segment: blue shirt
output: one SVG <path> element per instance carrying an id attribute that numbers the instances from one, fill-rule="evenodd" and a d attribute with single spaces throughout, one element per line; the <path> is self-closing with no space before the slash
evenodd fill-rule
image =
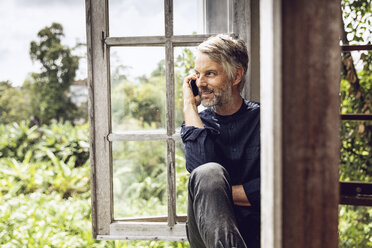
<path id="1" fill-rule="evenodd" d="M 206 109 L 199 114 L 205 128 L 197 128 L 193 126 L 186 126 L 182 123 L 181 136 L 185 147 L 186 169 L 190 172 L 197 167 L 208 162 L 216 162 L 222 165 L 228 172 L 230 176 L 232 185 L 243 185 L 246 195 L 252 206 L 241 209 L 243 216 L 250 215 L 254 213 L 259 216 L 260 202 L 260 111 L 259 104 L 251 101 L 244 100 L 239 110 L 232 115 L 226 116 L 217 115 L 212 108 Z"/>

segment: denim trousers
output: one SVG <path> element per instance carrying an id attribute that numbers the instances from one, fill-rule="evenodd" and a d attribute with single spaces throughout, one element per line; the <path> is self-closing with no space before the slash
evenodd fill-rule
<path id="1" fill-rule="evenodd" d="M 207 163 L 196 168 L 191 173 L 188 186 L 188 207 L 187 212 L 188 218 L 186 226 L 187 235 L 191 248 L 234 248 L 243 248 L 247 247 L 239 230 L 234 211 L 231 186 L 229 174 L 224 167 L 216 163 Z"/>

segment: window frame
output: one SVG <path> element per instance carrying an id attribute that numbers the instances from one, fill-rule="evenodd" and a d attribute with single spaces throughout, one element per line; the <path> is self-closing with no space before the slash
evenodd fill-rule
<path id="1" fill-rule="evenodd" d="M 175 142 L 180 140 L 180 134 L 176 132 L 175 121 L 175 103 L 174 94 L 175 90 L 174 77 L 174 48 L 182 46 L 195 46 L 214 34 L 182 35 L 173 35 L 173 0 L 164 0 L 165 34 L 161 36 L 109 37 L 109 17 L 108 0 L 86 0 L 86 16 L 88 56 L 88 81 L 89 103 L 90 140 L 91 186 L 92 215 L 93 237 L 97 239 L 110 240 L 163 240 L 182 241 L 186 240 L 185 224 L 186 216 L 177 216 L 176 209 L 175 155 Z M 116 133 L 111 130 L 110 47 L 119 46 L 164 46 L 165 50 L 166 80 L 166 128 L 165 132 L 153 131 L 132 131 Z M 114 219 L 113 203 L 112 141 L 151 141 L 165 141 L 167 145 L 167 174 L 168 196 L 168 217 L 154 217 Z M 238 37 L 246 41 L 248 46 L 248 51 L 251 51 L 250 6 L 250 1 L 240 0 L 227 0 L 230 15 L 229 19 L 232 24 L 230 35 Z M 258 100 L 258 96 L 247 86 L 243 93 L 246 98 Z M 257 77 L 258 73 L 248 70 L 247 78 Z"/>
<path id="2" fill-rule="evenodd" d="M 340 181 L 340 205 L 368 206 L 372 206 L 372 183 L 351 181 L 350 182 Z M 363 114 L 357 113 L 355 114 L 340 114 L 341 121 L 368 121 L 372 120 L 372 114 Z M 345 53 L 353 51 L 372 51 L 372 45 L 351 45 L 345 44 L 340 47 L 342 52 Z"/>

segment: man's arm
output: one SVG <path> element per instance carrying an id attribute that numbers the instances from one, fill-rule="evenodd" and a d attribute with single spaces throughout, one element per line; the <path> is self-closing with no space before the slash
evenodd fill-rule
<path id="1" fill-rule="evenodd" d="M 189 82 L 192 79 L 196 79 L 196 75 L 192 75 L 185 78 L 183 86 L 184 108 L 183 110 L 184 114 L 184 123 L 181 129 L 181 137 L 185 147 L 186 169 L 191 173 L 193 169 L 197 168 L 199 166 L 208 162 L 218 162 L 218 157 L 215 153 L 214 148 L 214 136 L 218 134 L 218 131 L 214 129 L 209 127 L 205 127 L 200 117 L 198 112 L 197 107 L 200 103 L 200 96 L 194 96 L 190 87 Z"/>
<path id="2" fill-rule="evenodd" d="M 240 206 L 251 206 L 251 204 L 248 199 L 244 190 L 243 185 L 236 185 L 232 186 L 232 195 L 234 204 Z"/>
<path id="3" fill-rule="evenodd" d="M 204 126 L 202 122 L 198 113 L 197 107 L 200 103 L 200 96 L 194 96 L 190 87 L 189 82 L 190 80 L 195 79 L 195 75 L 191 75 L 187 77 L 186 77 L 184 81 L 183 88 L 184 106 L 183 110 L 185 123 L 185 126 L 193 126 L 199 128 L 204 128 Z"/>

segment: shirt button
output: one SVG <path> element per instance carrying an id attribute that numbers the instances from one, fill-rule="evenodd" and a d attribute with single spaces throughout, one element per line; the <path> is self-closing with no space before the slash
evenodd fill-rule
<path id="1" fill-rule="evenodd" d="M 233 152 L 236 152 L 236 148 L 233 148 Z"/>

